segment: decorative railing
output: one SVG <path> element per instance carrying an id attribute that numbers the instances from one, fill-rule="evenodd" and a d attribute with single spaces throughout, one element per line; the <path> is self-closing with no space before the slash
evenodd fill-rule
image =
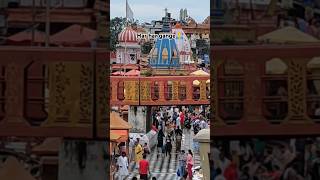
<path id="1" fill-rule="evenodd" d="M 250 46 L 215 46 L 212 52 L 213 57 L 211 73 L 212 81 L 211 87 L 212 99 L 211 106 L 213 111 L 211 116 L 213 121 L 212 132 L 213 136 L 265 135 L 312 135 L 320 134 L 320 82 L 318 79 L 320 71 L 320 45 L 272 45 Z M 231 85 L 226 83 L 232 81 Z"/>
<path id="2" fill-rule="evenodd" d="M 91 49 L 79 48 L 75 49 L 49 48 L 38 48 L 0 47 L 0 136 L 36 136 L 83 137 L 87 138 L 98 137 L 106 137 L 107 121 L 108 120 L 109 82 L 108 76 L 109 72 L 109 63 L 106 58 L 108 55 L 106 51 L 101 49 Z"/>
<path id="3" fill-rule="evenodd" d="M 122 105 L 140 105 L 144 106 L 153 105 L 172 105 L 209 104 L 209 81 L 210 77 L 198 76 L 166 76 L 144 77 L 136 77 L 110 76 L 111 84 L 110 104 L 111 106 Z"/>

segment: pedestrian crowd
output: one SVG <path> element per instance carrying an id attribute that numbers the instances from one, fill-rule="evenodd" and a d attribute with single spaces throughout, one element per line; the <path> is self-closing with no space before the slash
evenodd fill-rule
<path id="1" fill-rule="evenodd" d="M 177 170 L 177 176 L 183 179 L 187 179 L 192 180 L 193 174 L 192 170 L 194 163 L 193 153 L 191 149 L 186 152 L 181 146 L 183 133 L 192 133 L 192 130 L 195 136 L 201 129 L 209 128 L 209 111 L 200 110 L 198 114 L 194 110 L 187 108 L 182 109 L 171 107 L 162 107 L 153 111 L 152 116 L 153 128 L 157 133 L 157 158 L 167 157 L 171 158 L 173 153 L 178 153 L 179 164 Z M 149 145 L 149 141 L 147 135 L 141 135 L 141 137 L 137 137 L 134 141 L 133 137 L 129 139 L 129 154 L 128 157 L 123 146 L 119 148 L 121 156 L 118 158 L 117 163 L 118 174 L 119 180 L 125 179 L 129 174 L 129 165 L 131 161 L 134 161 L 136 170 L 137 168 L 140 175 L 140 179 L 147 179 L 152 177 L 149 167 L 150 167 L 149 161 L 147 160 L 147 156 L 152 153 Z M 198 152 L 198 145 L 194 142 L 193 150 Z M 176 152 L 172 152 L 173 146 L 174 144 L 176 148 Z"/>
<path id="2" fill-rule="evenodd" d="M 176 149 L 175 153 L 179 153 L 178 157 L 179 165 L 177 171 L 177 176 L 183 179 L 188 179 L 192 180 L 193 174 L 192 169 L 193 165 L 193 154 L 190 148 L 186 154 L 185 150 L 181 147 L 182 138 L 184 133 L 189 133 L 193 132 L 195 136 L 200 130 L 205 128 L 209 128 L 208 118 L 209 114 L 208 111 L 206 114 L 203 110 L 198 113 L 193 112 L 191 109 L 188 108 L 182 109 L 170 107 L 167 108 L 161 108 L 158 110 L 154 111 L 153 118 L 153 125 L 157 128 L 158 132 L 157 153 L 158 153 L 157 157 L 171 157 L 172 152 L 172 143 L 175 143 Z M 194 151 L 199 151 L 199 146 L 197 143 L 193 142 L 194 146 Z"/>
<path id="3" fill-rule="evenodd" d="M 211 152 L 210 161 L 212 173 L 211 173 L 215 180 L 320 180 L 320 138 L 316 139 L 310 139 L 271 140 L 265 141 L 257 139 L 253 139 L 248 141 L 229 141 L 229 143 L 222 142 L 214 142 Z"/>
<path id="4" fill-rule="evenodd" d="M 125 152 L 122 152 L 122 156 L 119 157 L 117 161 L 118 173 L 118 179 L 120 180 L 124 180 L 129 174 L 129 162 L 134 159 L 136 169 L 138 169 L 140 175 L 140 179 L 144 180 L 148 180 L 149 177 L 151 177 L 151 173 L 149 167 L 149 162 L 147 159 L 147 155 L 151 153 L 150 146 L 149 148 L 148 141 L 144 140 L 144 142 L 141 142 L 139 137 L 137 137 L 135 141 L 132 139 L 130 139 L 130 152 L 131 154 L 129 160 L 127 157 Z"/>

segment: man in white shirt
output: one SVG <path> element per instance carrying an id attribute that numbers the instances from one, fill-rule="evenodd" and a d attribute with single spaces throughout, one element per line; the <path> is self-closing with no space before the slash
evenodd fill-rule
<path id="1" fill-rule="evenodd" d="M 119 157 L 117 163 L 119 169 L 118 170 L 119 180 L 123 180 L 125 177 L 129 175 L 128 168 L 128 160 L 126 156 L 126 153 L 124 152 L 122 152 L 122 156 Z"/>

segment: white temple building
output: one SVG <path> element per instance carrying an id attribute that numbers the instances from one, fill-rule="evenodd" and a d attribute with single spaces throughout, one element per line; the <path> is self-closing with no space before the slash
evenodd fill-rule
<path id="1" fill-rule="evenodd" d="M 182 29 L 181 25 L 179 24 L 175 24 L 177 25 L 173 28 L 172 29 L 172 33 L 175 34 L 176 38 L 175 40 L 179 53 L 180 64 L 187 64 L 194 63 L 191 57 L 192 53 L 190 45 L 190 41 Z"/>
<path id="2" fill-rule="evenodd" d="M 138 59 L 140 59 L 141 53 L 141 48 L 139 44 L 138 45 L 137 33 L 130 27 L 126 27 L 120 34 L 119 32 L 118 38 L 119 44 L 117 44 L 116 51 L 116 63 L 119 64 L 137 64 Z"/>

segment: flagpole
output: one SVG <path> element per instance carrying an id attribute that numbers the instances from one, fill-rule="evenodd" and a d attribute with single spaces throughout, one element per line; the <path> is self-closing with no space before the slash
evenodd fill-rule
<path id="1" fill-rule="evenodd" d="M 124 57 L 125 55 L 124 62 L 124 72 L 123 76 L 125 76 L 126 70 L 126 66 L 125 68 L 127 56 L 126 44 L 126 40 L 127 40 L 125 37 L 125 45 L 124 43 L 125 47 L 125 53 Z M 128 1 L 126 0 L 126 15 L 125 24 L 126 28 L 125 26 L 126 29 L 128 24 L 128 19 L 127 14 L 128 16 L 127 12 L 128 8 L 127 5 L 128 7 Z"/>
<path id="2" fill-rule="evenodd" d="M 128 1 L 126 0 L 126 17 L 125 15 L 126 19 L 126 24 L 127 22 L 127 9 Z"/>

